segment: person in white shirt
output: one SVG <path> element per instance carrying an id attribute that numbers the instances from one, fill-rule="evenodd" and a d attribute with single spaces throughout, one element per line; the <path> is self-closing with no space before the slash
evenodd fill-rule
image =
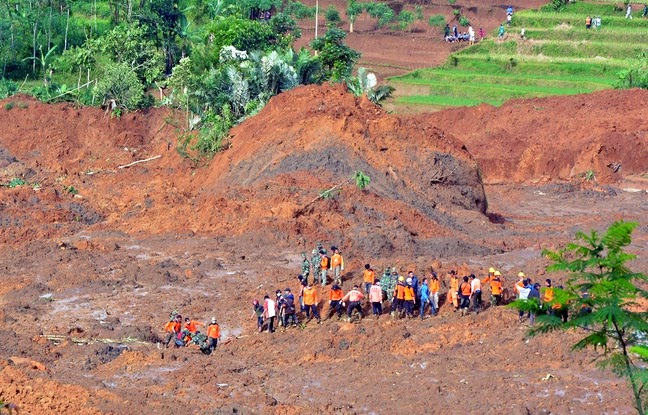
<path id="1" fill-rule="evenodd" d="M 275 301 L 271 299 L 268 295 L 265 295 L 264 300 L 264 317 L 268 322 L 268 333 L 275 333 L 274 325 L 274 321 L 276 316 L 276 305 Z"/>
<path id="2" fill-rule="evenodd" d="M 478 313 L 480 311 L 482 303 L 481 287 L 481 283 L 480 279 L 473 274 L 470 275 L 471 293 L 473 310 Z"/>

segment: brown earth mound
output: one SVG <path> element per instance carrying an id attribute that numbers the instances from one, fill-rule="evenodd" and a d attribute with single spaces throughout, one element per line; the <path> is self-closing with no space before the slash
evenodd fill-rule
<path id="1" fill-rule="evenodd" d="M 463 245 L 467 251 L 485 252 L 482 248 L 451 238 L 449 230 L 462 230 L 451 212 L 466 210 L 482 213 L 486 212 L 486 199 L 476 165 L 461 143 L 428 124 L 388 115 L 369 101 L 356 98 L 345 92 L 342 86 L 308 86 L 277 96 L 256 116 L 233 131 L 232 148 L 215 159 L 200 185 L 201 191 L 196 204 L 213 207 L 226 200 L 229 207 L 211 213 L 235 233 L 264 229 L 268 239 L 285 239 L 295 235 L 310 240 L 331 237 L 350 247 L 359 244 L 371 256 L 407 252 L 418 254 L 424 250 L 442 250 L 444 246 Z M 339 194 L 303 208 L 323 190 L 346 181 L 359 169 L 371 177 L 371 186 L 365 191 L 360 191 L 352 184 L 343 185 Z"/>
<path id="2" fill-rule="evenodd" d="M 233 131 L 232 148 L 216 156 L 209 166 L 190 173 L 190 164 L 173 150 L 174 131 L 166 111 L 130 114 L 114 120 L 97 109 L 76 109 L 66 105 L 49 106 L 22 98 L 27 105 L 0 113 L 4 128 L 0 138 L 4 161 L 0 175 L 3 184 L 18 176 L 43 186 L 38 192 L 24 187 L 5 192 L 12 195 L 4 204 L 5 240 L 29 232 L 47 237 L 80 231 L 84 225 L 133 231 L 141 229 L 152 233 L 187 230 L 233 236 L 255 231 L 256 243 L 286 243 L 302 237 L 311 240 L 329 235 L 349 247 L 359 244 L 371 255 L 461 248 L 468 253 L 492 252 L 454 235 L 462 228 L 455 218 L 457 211 L 472 211 L 479 215 L 486 211 L 486 199 L 476 164 L 460 142 L 429 125 L 385 114 L 379 107 L 346 93 L 342 86 L 308 86 L 274 98 L 262 112 Z M 329 199 L 318 201 L 300 211 L 323 190 L 348 180 L 356 170 L 364 171 L 373 181 L 365 192 L 347 183 Z M 117 166 L 156 155 L 163 157 L 125 170 Z M 29 221 L 53 224 L 29 230 Z"/>
<path id="3" fill-rule="evenodd" d="M 470 152 L 478 161 L 486 182 L 493 183 L 530 182 L 580 179 L 589 171 L 593 171 L 598 182 L 604 183 L 617 182 L 625 176 L 648 173 L 648 119 L 645 109 L 648 105 L 648 90 L 635 89 L 619 91 L 603 91 L 586 95 L 517 100 L 509 101 L 499 108 L 486 105 L 467 108 L 456 108 L 421 116 L 416 118 L 452 134 L 464 142 Z"/>

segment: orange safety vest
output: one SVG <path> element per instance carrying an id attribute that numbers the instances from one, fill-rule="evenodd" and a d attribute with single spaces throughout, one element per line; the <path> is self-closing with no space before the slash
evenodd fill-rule
<path id="1" fill-rule="evenodd" d="M 429 288 L 431 293 L 433 294 L 439 292 L 440 290 L 440 284 L 439 280 L 436 280 L 432 279 L 429 284 Z"/>
<path id="2" fill-rule="evenodd" d="M 406 286 L 404 290 L 404 294 L 405 298 L 403 298 L 407 301 L 412 301 L 415 299 L 413 286 L 412 288 L 411 286 Z"/>
<path id="3" fill-rule="evenodd" d="M 220 336 L 220 332 L 219 325 L 217 324 L 210 324 L 208 328 L 207 335 L 208 337 L 218 339 Z"/>
<path id="4" fill-rule="evenodd" d="M 321 269 L 324 270 L 329 268 L 329 258 L 325 256 L 321 258 Z"/>
<path id="5" fill-rule="evenodd" d="M 469 296 L 471 293 L 471 288 L 470 283 L 466 282 L 465 282 L 461 284 L 460 288 L 462 295 L 467 296 Z"/>
<path id="6" fill-rule="evenodd" d="M 338 301 L 342 299 L 343 297 L 343 292 L 340 288 L 340 290 L 334 290 L 332 289 L 329 294 L 330 294 L 330 300 L 333 301 Z"/>
<path id="7" fill-rule="evenodd" d="M 502 284 L 500 280 L 496 278 L 491 281 L 490 280 L 491 293 L 494 295 L 501 295 L 502 291 Z"/>
<path id="8" fill-rule="evenodd" d="M 309 288 L 305 288 L 303 292 L 303 299 L 304 305 L 315 305 L 319 302 L 318 301 L 317 293 L 313 287 Z"/>
<path id="9" fill-rule="evenodd" d="M 372 283 L 373 285 L 375 278 L 375 273 L 373 270 L 369 269 L 370 270 L 365 270 L 363 273 L 363 278 L 365 283 Z"/>
<path id="10" fill-rule="evenodd" d="M 331 259 L 331 267 L 334 268 L 338 266 L 343 266 L 343 259 L 341 255 L 336 253 L 336 254 L 333 255 Z"/>
<path id="11" fill-rule="evenodd" d="M 458 291 L 459 285 L 459 279 L 457 278 L 452 277 L 450 281 L 450 289 L 456 291 Z"/>
<path id="12" fill-rule="evenodd" d="M 405 286 L 398 284 L 396 286 L 394 298 L 401 300 L 405 299 Z"/>

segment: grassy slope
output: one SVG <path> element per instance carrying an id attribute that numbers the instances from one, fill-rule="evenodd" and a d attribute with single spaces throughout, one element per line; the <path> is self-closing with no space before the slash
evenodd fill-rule
<path id="1" fill-rule="evenodd" d="M 437 68 L 421 69 L 408 74 L 390 79 L 390 83 L 397 88 L 396 97 L 396 110 L 401 104 L 410 108 L 412 104 L 419 104 L 422 110 L 451 106 L 477 105 L 481 103 L 500 105 L 508 99 L 586 93 L 613 87 L 617 77 L 617 73 L 627 65 L 627 58 L 636 56 L 648 41 L 648 21 L 638 18 L 626 21 L 624 11 L 615 10 L 613 4 L 577 2 L 559 11 L 545 9 L 516 12 L 505 41 L 498 42 L 494 33 L 486 40 L 452 55 L 444 66 Z M 597 30 L 584 28 L 586 15 L 602 17 L 602 28 Z M 518 35 L 522 27 L 526 28 L 527 41 L 522 41 Z"/>

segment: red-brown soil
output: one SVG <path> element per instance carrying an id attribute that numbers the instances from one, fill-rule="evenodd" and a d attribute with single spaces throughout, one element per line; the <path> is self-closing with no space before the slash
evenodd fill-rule
<path id="1" fill-rule="evenodd" d="M 597 95 L 515 102 L 498 109 L 484 107 L 413 117 L 394 116 L 333 86 L 299 88 L 274 98 L 260 114 L 233 130 L 232 147 L 199 166 L 178 155 L 172 114 L 163 110 L 133 113 L 116 120 L 96 109 L 42 104 L 25 97 L 13 97 L 14 109 L 0 109 L 0 184 L 20 176 L 32 185 L 0 189 L 0 272 L 0 398 L 20 405 L 23 414 L 227 413 L 430 413 L 632 413 L 629 388 L 622 380 L 594 366 L 594 352 L 569 352 L 569 347 L 582 333 L 558 334 L 528 339 L 514 312 L 500 307 L 462 318 L 445 307 L 438 318 L 419 320 L 366 319 L 356 324 L 333 320 L 273 334 L 255 334 L 250 301 L 287 286 L 296 291 L 301 251 L 312 249 L 317 241 L 340 246 L 346 258 L 345 287 L 360 280 L 361 265 L 369 260 L 378 270 L 390 265 L 424 274 L 433 266 L 443 275 L 452 268 L 481 275 L 490 265 L 502 269 L 510 285 L 520 269 L 538 281 L 546 277 L 541 249 L 559 247 L 581 229 L 602 228 L 620 218 L 645 221 L 648 211 L 646 191 L 627 192 L 614 184 L 625 175 L 646 173 L 645 123 L 625 108 L 642 107 L 646 96 L 642 91 L 609 91 Z M 173 308 L 202 322 L 217 315 L 226 341 L 208 358 L 195 349 L 159 349 L 160 330 Z M 620 176 L 604 176 L 611 186 L 564 179 L 565 163 L 585 167 L 589 156 L 595 171 L 609 160 L 621 162 Z M 321 191 L 345 180 L 356 170 L 367 172 L 373 181 L 364 192 L 345 184 L 341 193 L 295 214 Z M 639 256 L 632 269 L 647 272 L 648 229 L 642 221 L 630 250 Z M 497 128 L 497 147 L 488 148 L 479 128 Z M 612 137 L 608 150 L 590 154 L 604 142 L 607 124 Z M 536 157 L 520 157 L 531 144 L 530 132 L 534 132 Z M 121 169 L 117 166 L 159 155 L 158 159 Z M 478 167 L 490 184 L 483 188 Z M 635 144 L 630 150 L 620 144 L 621 139 Z M 318 289 L 325 300 L 329 289 Z M 503 173 L 512 164 L 511 178 Z"/>
<path id="2" fill-rule="evenodd" d="M 591 169 L 599 183 L 619 182 L 624 176 L 644 174 L 648 165 L 648 119 L 644 110 L 648 104 L 648 90 L 635 89 L 622 91 L 604 91 L 572 98 L 553 97 L 544 99 L 532 99 L 512 100 L 497 108 L 485 104 L 475 107 L 457 108 L 421 116 L 416 118 L 435 126 L 463 141 L 470 152 L 478 161 L 486 183 L 535 182 L 579 179 Z"/>

